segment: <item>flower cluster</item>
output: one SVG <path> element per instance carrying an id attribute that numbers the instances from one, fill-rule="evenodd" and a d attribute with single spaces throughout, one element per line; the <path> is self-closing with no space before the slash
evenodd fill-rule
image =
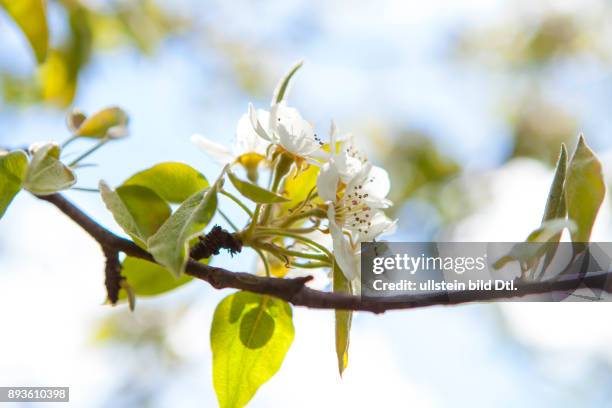
<path id="1" fill-rule="evenodd" d="M 317 230 L 330 235 L 333 248 L 331 263 L 336 263 L 357 291 L 360 274 L 360 243 L 374 240 L 393 229 L 395 222 L 388 218 L 383 211 L 392 204 L 387 198 L 390 188 L 389 176 L 383 168 L 373 165 L 364 153 L 356 147 L 352 135 L 340 138 L 333 121 L 329 133 L 329 139 L 326 143 L 318 137 L 312 124 L 303 118 L 297 109 L 288 106 L 283 97 L 295 68 L 278 86 L 269 111 L 255 108 L 249 103 L 247 112 L 238 121 L 233 147 L 229 148 L 199 135 L 193 135 L 192 141 L 214 159 L 224 165 L 242 165 L 251 181 L 256 182 L 261 167 L 272 167 L 272 176 L 280 180 L 288 171 L 278 174 L 279 155 L 294 166 L 293 179 L 311 166 L 315 166 L 318 172 L 314 186 L 302 186 L 302 189 L 311 189 L 306 199 L 298 204 L 291 215 L 284 217 L 280 214 L 271 221 L 267 218 L 256 215 L 247 231 L 252 231 L 255 224 L 260 232 L 268 226 L 278 227 L 304 234 Z M 253 246 L 270 252 L 281 260 L 288 253 L 295 257 L 295 251 L 282 251 L 277 242 L 271 241 L 264 244 L 255 240 Z M 291 222 L 300 220 L 297 209 L 303 212 L 306 207 L 310 208 L 312 226 L 296 230 Z M 282 184 L 271 182 L 273 193 L 283 193 Z M 291 235 L 299 243 L 308 242 L 307 238 L 300 240 L 300 236 Z M 327 222 L 328 228 L 321 227 L 321 222 Z"/>

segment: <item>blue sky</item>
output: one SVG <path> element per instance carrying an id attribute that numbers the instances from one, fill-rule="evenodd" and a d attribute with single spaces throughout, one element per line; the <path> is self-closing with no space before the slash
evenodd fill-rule
<path id="1" fill-rule="evenodd" d="M 251 57 L 270 70 L 269 87 L 297 60 L 304 59 L 305 65 L 295 79 L 290 101 L 322 130 L 334 117 L 341 130 L 353 130 L 358 138 L 369 126 L 414 127 L 430 131 L 442 150 L 464 164 L 469 172 L 484 172 L 495 179 L 533 181 L 533 192 L 544 196 L 550 170 L 535 162 L 523 162 L 495 171 L 510 148 L 509 130 L 499 115 L 499 94 L 508 86 L 485 66 L 456 63 L 449 56 L 455 33 L 466 26 L 477 27 L 503 20 L 519 9 L 537 13 L 528 2 L 485 1 L 408 3 L 397 0 L 367 1 L 200 2 L 165 2 L 167 8 L 180 3 L 184 11 L 233 39 L 258 49 Z M 332 405 L 369 406 L 378 402 L 398 406 L 599 406 L 610 399 L 603 388 L 609 387 L 612 331 L 605 329 L 606 305 L 475 305 L 390 313 L 383 316 L 357 315 L 353 328 L 350 367 L 342 382 L 336 374 L 331 312 L 295 310 L 296 340 L 279 374 L 261 389 L 253 401 L 252 407 Z M 124 307 L 114 311 L 102 306 L 101 257 L 94 243 L 47 205 L 21 194 L 0 224 L 0 285 L 0 319 L 14 327 L 0 341 L 0 383 L 72 385 L 75 406 L 131 405 L 116 393 L 115 352 L 91 346 L 89 335 L 97 320 L 111 313 L 128 313 Z M 163 161 L 181 161 L 192 165 L 212 179 L 220 169 L 190 143 L 189 138 L 195 131 L 224 142 L 231 140 L 237 120 L 253 98 L 242 91 L 228 73 L 226 61 L 201 38 L 166 41 L 156 55 L 144 58 L 125 48 L 98 54 L 83 75 L 76 104 L 88 113 L 113 103 L 129 111 L 131 136 L 124 141 L 110 144 L 92 158 L 99 165 L 79 172 L 79 186 L 95 187 L 101 175 L 111 184 L 119 184 L 132 173 Z M 141 300 L 138 307 L 156 309 L 190 307 L 178 324 L 168 323 L 170 342 L 188 363 L 170 378 L 124 367 L 121 375 L 133 375 L 140 384 L 163 384 L 156 406 L 211 406 L 215 401 L 211 383 L 208 331 L 214 306 L 226 293 L 195 283 L 163 299 Z M 591 133 L 590 141 L 601 153 L 611 146 L 606 135 L 610 127 L 608 95 L 609 74 L 598 63 L 565 66 L 551 77 L 561 84 L 553 89 L 556 98 L 580 114 L 580 126 Z M 18 110 L 0 105 L 0 142 L 15 145 L 67 137 L 62 112 L 35 107 Z M 479 234 L 520 240 L 541 209 L 507 202 L 499 190 L 489 205 L 461 226 L 465 238 L 476 225 L 490 225 Z M 0 64 L 29 70 L 30 53 L 3 14 L 0 18 Z M 115 225 L 96 195 L 72 192 L 69 196 L 105 225 Z M 221 256 L 214 262 L 232 270 L 252 269 L 252 256 L 233 258 Z M 519 205 L 523 222 L 513 222 L 511 208 Z M 567 1 L 553 7 L 577 8 L 583 3 Z M 268 104 L 268 96 L 252 101 L 261 106 Z M 132 317 L 135 325 L 144 324 L 138 312 Z"/>

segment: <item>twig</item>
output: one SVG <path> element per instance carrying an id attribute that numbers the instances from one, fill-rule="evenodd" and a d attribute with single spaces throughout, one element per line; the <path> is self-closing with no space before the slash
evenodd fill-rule
<path id="1" fill-rule="evenodd" d="M 305 286 L 312 276 L 288 279 L 268 277 L 262 277 L 247 273 L 229 271 L 222 268 L 210 266 L 191 259 L 187 263 L 186 274 L 207 282 L 216 289 L 233 288 L 276 297 L 298 306 L 320 309 L 338 309 L 382 313 L 389 310 L 410 309 L 438 305 L 452 305 L 475 302 L 482 302 L 556 292 L 571 291 L 582 285 L 602 288 L 606 292 L 612 292 L 612 287 L 606 282 L 612 282 L 612 272 L 599 272 L 586 275 L 567 275 L 553 281 L 533 282 L 517 282 L 514 290 L 486 291 L 475 291 L 471 290 L 451 292 L 440 292 L 429 294 L 414 294 L 386 297 L 369 297 L 327 292 L 312 289 Z M 130 241 L 117 236 L 94 221 L 60 194 L 38 197 L 53 204 L 85 230 L 104 248 L 153 262 L 155 262 L 151 254 Z"/>

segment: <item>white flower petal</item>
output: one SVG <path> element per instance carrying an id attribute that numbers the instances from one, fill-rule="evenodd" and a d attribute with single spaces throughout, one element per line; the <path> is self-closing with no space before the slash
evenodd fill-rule
<path id="1" fill-rule="evenodd" d="M 324 165 L 320 171 L 317 178 L 317 191 L 321 199 L 326 202 L 334 202 L 336 199 L 336 194 L 339 180 L 339 176 L 335 166 L 332 161 Z"/>
<path id="2" fill-rule="evenodd" d="M 264 129 L 259 120 L 258 114 L 251 103 L 249 103 L 248 108 L 248 112 L 252 127 L 257 134 L 264 139 L 270 142 L 274 142 L 272 138 L 265 129 Z"/>
<path id="3" fill-rule="evenodd" d="M 368 192 L 370 194 L 380 198 L 385 198 L 389 194 L 390 190 L 390 180 L 387 171 L 380 167 L 373 165 L 367 177 L 366 189 Z"/>
<path id="4" fill-rule="evenodd" d="M 355 251 L 348 240 L 344 235 L 342 229 L 335 223 L 335 213 L 333 207 L 329 206 L 328 211 L 329 225 L 333 243 L 333 253 L 338 264 L 346 278 L 350 281 L 360 278 L 360 256 L 359 252 Z"/>
<path id="5" fill-rule="evenodd" d="M 251 123 L 249 114 L 243 114 L 237 123 L 236 136 L 233 146 L 234 147 L 233 152 L 236 156 L 240 156 L 244 154 L 257 153 L 262 155 L 266 155 L 266 150 L 269 145 L 268 141 L 261 138 L 255 131 Z M 264 111 L 258 111 L 258 115 L 259 123 L 266 123 L 268 113 Z M 265 117 L 265 121 L 261 120 Z"/>
<path id="6" fill-rule="evenodd" d="M 385 215 L 382 211 L 378 211 L 372 216 L 371 224 L 366 231 L 362 233 L 358 233 L 356 238 L 358 242 L 370 242 L 384 235 L 393 233 L 396 230 L 397 220 L 392 220 Z"/>
<path id="7" fill-rule="evenodd" d="M 332 120 L 330 126 L 330 132 L 329 130 L 330 138 L 330 154 L 329 152 L 330 157 L 336 155 L 337 151 L 336 145 L 337 141 L 336 142 L 337 134 L 337 127 L 334 121 L 335 120 Z"/>
<path id="8" fill-rule="evenodd" d="M 198 134 L 194 134 L 191 138 L 192 143 L 196 145 L 199 148 L 211 157 L 221 164 L 225 164 L 230 163 L 235 159 L 234 155 L 231 153 L 227 147 L 211 140 L 203 136 Z"/>

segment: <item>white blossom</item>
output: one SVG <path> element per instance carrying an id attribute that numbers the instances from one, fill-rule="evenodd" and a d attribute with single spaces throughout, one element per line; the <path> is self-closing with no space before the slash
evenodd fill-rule
<path id="1" fill-rule="evenodd" d="M 315 133 L 312 125 L 302 117 L 298 111 L 294 108 L 288 107 L 284 101 L 272 106 L 270 112 L 259 110 L 256 111 L 252 105 L 249 105 L 249 113 L 252 126 L 256 133 L 262 138 L 273 144 L 281 146 L 285 150 L 299 159 L 305 159 L 312 163 L 316 164 L 318 160 L 323 160 L 327 156 L 322 149 L 323 143 Z"/>
<path id="2" fill-rule="evenodd" d="M 258 163 L 265 158 L 267 149 L 270 143 L 260 138 L 251 125 L 249 114 L 245 113 L 238 122 L 236 130 L 236 134 L 231 147 L 216 142 L 199 134 L 194 134 L 191 139 L 194 144 L 220 164 L 224 165 L 235 162 L 239 162 L 254 161 Z M 262 120 L 266 117 L 262 113 Z"/>
<path id="3" fill-rule="evenodd" d="M 338 155 L 334 155 L 322 168 L 317 179 L 317 190 L 320 198 L 328 203 L 328 213 L 330 232 L 332 236 L 334 254 L 339 265 L 348 280 L 354 282 L 359 279 L 360 274 L 359 261 L 359 243 L 371 241 L 383 234 L 391 232 L 396 224 L 384 214 L 383 209 L 389 207 L 392 203 L 386 198 L 390 189 L 390 183 L 388 175 L 385 170 L 366 161 L 362 162 L 358 159 L 362 166 L 350 179 L 346 185 L 342 178 L 340 170 L 345 171 L 351 167 L 344 166 L 347 162 L 343 162 L 338 166 Z"/>

